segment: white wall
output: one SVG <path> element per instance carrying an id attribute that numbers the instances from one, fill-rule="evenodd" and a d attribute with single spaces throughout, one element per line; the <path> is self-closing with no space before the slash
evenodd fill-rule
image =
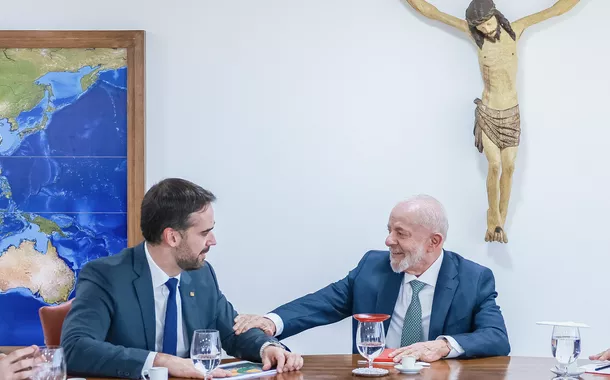
<path id="1" fill-rule="evenodd" d="M 523 132 L 507 229 L 509 245 L 484 243 L 486 199 L 485 187 L 486 161 L 473 146 L 473 100 L 482 89 L 474 46 L 454 31 L 421 18 L 399 0 L 177 0 L 171 7 L 168 1 L 110 0 L 99 2 L 76 0 L 3 2 L 3 29 L 147 29 L 147 184 L 168 176 L 186 176 L 217 193 L 217 246 L 210 255 L 226 295 L 241 311 L 260 313 L 343 277 L 367 250 L 384 248 L 387 216 L 394 203 L 410 194 L 426 192 L 439 198 L 447 207 L 451 223 L 446 247 L 491 268 L 496 276 L 499 301 L 507 322 L 514 355 L 550 356 L 550 328 L 534 325 L 538 319 L 570 319 L 589 323 L 593 328 L 583 332 L 583 353 L 587 355 L 610 346 L 607 297 L 610 262 L 607 245 L 610 177 L 606 150 L 610 136 L 607 110 L 610 105 L 610 44 L 606 26 L 610 5 L 607 0 L 584 0 L 569 14 L 529 29 L 521 41 L 519 83 Z M 287 341 L 293 349 L 306 353 L 350 352 L 349 320 L 336 325 L 311 330 Z M 553 4 L 554 0 L 496 1 L 510 21 Z M 469 0 L 435 0 L 437 7 L 461 17 Z"/>

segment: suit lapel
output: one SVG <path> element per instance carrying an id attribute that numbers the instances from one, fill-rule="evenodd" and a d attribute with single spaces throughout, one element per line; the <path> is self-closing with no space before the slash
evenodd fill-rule
<path id="1" fill-rule="evenodd" d="M 199 326 L 199 322 L 197 319 L 198 314 L 197 311 L 197 305 L 193 283 L 191 276 L 186 271 L 181 274 L 179 290 L 182 307 L 182 316 L 186 330 L 187 347 L 190 347 L 190 342 L 192 338 L 193 331 Z"/>
<path id="2" fill-rule="evenodd" d="M 385 314 L 392 316 L 404 276 L 403 272 L 398 274 L 392 271 L 388 271 L 387 275 L 386 275 L 381 287 L 378 292 L 377 299 L 377 304 L 375 310 L 376 313 Z M 387 335 L 391 318 L 384 321 L 384 328 Z M 389 268 L 389 261 L 388 266 Z"/>
<path id="3" fill-rule="evenodd" d="M 156 351 L 155 342 L 155 334 L 156 330 L 155 317 L 154 297 L 151 273 L 146 258 L 144 248 L 144 242 L 134 247 L 133 256 L 133 264 L 134 272 L 139 276 L 132 282 L 138 299 L 144 328 L 146 342 L 148 351 Z"/>
<path id="4" fill-rule="evenodd" d="M 429 332 L 429 340 L 433 340 L 442 334 L 444 324 L 455 293 L 459 283 L 458 279 L 456 278 L 458 273 L 456 265 L 448 251 L 445 251 L 443 260 L 437 281 L 434 295 Z"/>

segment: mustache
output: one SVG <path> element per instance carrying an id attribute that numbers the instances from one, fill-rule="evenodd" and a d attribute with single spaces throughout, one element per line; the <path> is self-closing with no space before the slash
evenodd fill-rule
<path id="1" fill-rule="evenodd" d="M 499 40 L 501 32 L 501 25 L 498 24 L 497 29 L 489 33 L 483 33 L 484 37 L 488 40 L 492 42 L 494 42 L 497 40 Z"/>

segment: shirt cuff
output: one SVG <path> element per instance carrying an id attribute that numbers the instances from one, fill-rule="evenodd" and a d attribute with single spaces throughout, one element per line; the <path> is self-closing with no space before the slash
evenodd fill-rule
<path id="1" fill-rule="evenodd" d="M 276 337 L 280 335 L 283 331 L 284 327 L 283 321 L 280 316 L 274 313 L 269 313 L 264 316 L 264 317 L 269 319 L 274 323 L 276 332 L 274 336 Z"/>
<path id="2" fill-rule="evenodd" d="M 273 346 L 278 347 L 284 349 L 284 348 L 279 342 L 271 341 L 266 341 L 261 347 L 259 351 L 259 355 L 261 358 L 262 359 L 264 349 L 268 347 L 269 346 Z"/>
<path id="3" fill-rule="evenodd" d="M 149 369 L 153 367 L 154 361 L 155 358 L 157 353 L 155 352 L 150 352 L 148 355 L 146 360 L 142 369 L 142 377 L 144 377 L 144 371 L 148 371 Z"/>
<path id="4" fill-rule="evenodd" d="M 455 339 L 450 336 L 439 336 L 436 340 L 442 339 L 446 339 L 449 343 L 451 347 L 451 351 L 450 352 L 445 358 L 449 359 L 458 357 L 464 353 L 463 349 Z"/>

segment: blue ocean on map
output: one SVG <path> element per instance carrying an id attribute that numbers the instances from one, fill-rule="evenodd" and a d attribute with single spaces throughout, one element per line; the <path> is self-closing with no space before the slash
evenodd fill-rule
<path id="1" fill-rule="evenodd" d="M 76 72 L 50 72 L 38 79 L 37 83 L 51 86 L 54 98 L 54 103 L 55 107 L 60 108 L 72 102 L 82 91 L 81 81 L 83 77 L 92 72 L 94 68 L 87 65 Z"/>
<path id="2" fill-rule="evenodd" d="M 52 72 L 38 78 L 37 83 L 48 87 L 43 98 L 33 109 L 22 112 L 17 118 L 19 129 L 12 132 L 8 119 L 0 120 L 0 238 L 0 255 L 12 246 L 17 247 L 24 241 L 34 241 L 37 252 L 46 253 L 49 241 L 55 248 L 60 258 L 77 276 L 83 265 L 94 259 L 117 253 L 127 245 L 127 69 L 99 71 L 96 82 L 83 91 L 80 80 L 97 68 L 86 66 L 75 72 Z M 44 344 L 38 313 L 40 307 L 47 305 L 39 294 L 32 294 L 29 289 L 19 288 L 0 293 L 0 346 Z"/>
<path id="3" fill-rule="evenodd" d="M 22 141 L 21 133 L 41 123 L 43 119 L 44 111 L 49 104 L 49 93 L 46 91 L 43 98 L 36 107 L 29 111 L 23 112 L 16 118 L 18 123 L 19 129 L 14 130 L 7 119 L 0 119 L 0 136 L 2 137 L 2 141 L 0 141 L 0 156 L 5 155 L 11 155 L 19 146 Z"/>

